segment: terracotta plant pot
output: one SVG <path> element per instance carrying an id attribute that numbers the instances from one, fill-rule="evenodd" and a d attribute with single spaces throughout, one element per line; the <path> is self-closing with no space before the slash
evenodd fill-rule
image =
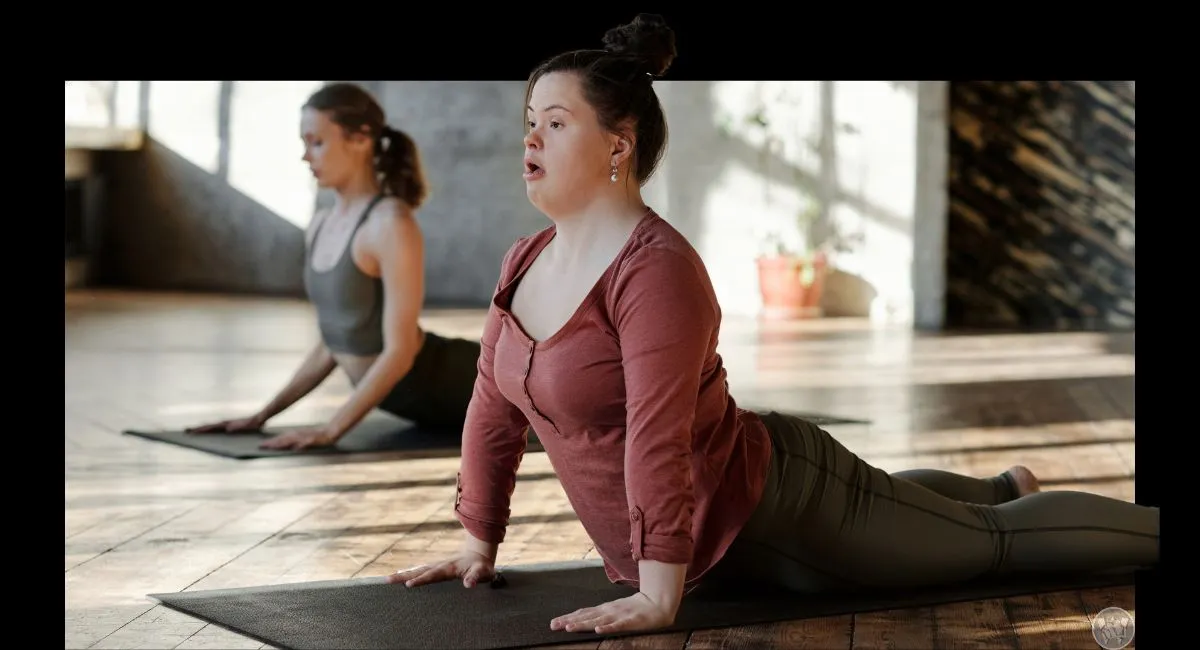
<path id="1" fill-rule="evenodd" d="M 818 253 L 810 257 L 802 257 L 785 255 L 758 257 L 757 264 L 763 317 L 773 320 L 822 317 L 821 301 L 827 270 L 827 261 L 824 254 Z"/>

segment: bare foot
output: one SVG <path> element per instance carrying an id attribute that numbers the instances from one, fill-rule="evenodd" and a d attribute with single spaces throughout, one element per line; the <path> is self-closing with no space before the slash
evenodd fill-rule
<path id="1" fill-rule="evenodd" d="M 1038 480 L 1034 474 L 1026 467 L 1021 465 L 1017 465 L 1012 467 L 1007 471 L 1013 478 L 1016 483 L 1018 491 L 1018 497 L 1039 492 L 1040 488 Z"/>

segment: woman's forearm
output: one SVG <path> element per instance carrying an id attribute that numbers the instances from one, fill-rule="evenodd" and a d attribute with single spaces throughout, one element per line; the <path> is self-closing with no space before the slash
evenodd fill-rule
<path id="1" fill-rule="evenodd" d="M 640 560 L 639 565 L 639 574 L 640 592 L 658 605 L 673 619 L 677 612 L 683 596 L 687 564 L 670 564 L 649 560 Z"/>
<path id="2" fill-rule="evenodd" d="M 415 350 L 398 348 L 393 350 L 386 350 L 376 358 L 367 372 L 358 383 L 349 399 L 333 417 L 329 425 L 338 436 L 344 435 L 348 430 L 357 424 L 373 409 L 378 406 L 395 386 L 412 368 L 415 358 Z"/>
<path id="3" fill-rule="evenodd" d="M 323 343 L 318 343 L 309 353 L 302 364 L 285 387 L 265 406 L 259 411 L 259 417 L 264 421 L 273 417 L 316 389 L 332 372 L 337 366 L 334 356 Z"/>

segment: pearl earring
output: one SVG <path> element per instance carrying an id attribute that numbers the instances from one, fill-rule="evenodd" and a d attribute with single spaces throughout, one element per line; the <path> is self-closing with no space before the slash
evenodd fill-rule
<path id="1" fill-rule="evenodd" d="M 612 172 L 610 178 L 611 183 L 616 183 L 618 179 L 617 165 L 612 165 Z"/>

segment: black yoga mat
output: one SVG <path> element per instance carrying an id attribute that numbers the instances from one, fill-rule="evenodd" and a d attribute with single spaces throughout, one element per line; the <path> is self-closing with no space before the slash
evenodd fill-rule
<path id="1" fill-rule="evenodd" d="M 180 430 L 155 431 L 125 430 L 124 434 L 176 445 L 235 459 L 249 459 L 316 454 L 342 454 L 395 451 L 409 451 L 457 453 L 461 450 L 461 432 L 456 430 L 446 431 L 424 429 L 404 420 L 390 417 L 369 417 L 348 432 L 333 446 L 306 449 L 302 451 L 263 449 L 258 447 L 266 438 L 295 427 L 267 427 L 265 431 L 255 432 L 193 434 Z M 542 447 L 531 430 L 528 437 L 527 452 L 541 451 Z"/>
<path id="2" fill-rule="evenodd" d="M 370 416 L 330 447 L 314 448 L 302 451 L 261 449 L 257 448 L 265 438 L 293 427 L 269 427 L 264 431 L 256 432 L 192 434 L 181 430 L 150 431 L 140 430 L 124 430 L 124 434 L 176 445 L 235 459 L 249 459 L 307 454 L 338 454 L 395 451 L 430 451 L 450 453 L 460 451 L 461 431 L 439 431 L 424 429 L 404 420 L 390 416 Z M 842 424 L 867 424 L 867 421 L 842 418 L 837 416 L 808 413 L 790 413 L 819 426 Z M 527 453 L 532 453 L 544 450 L 531 428 L 528 433 Z"/>
<path id="3" fill-rule="evenodd" d="M 593 640 L 615 635 L 550 631 L 549 624 L 554 617 L 631 594 L 631 589 L 609 583 L 601 566 L 593 561 L 502 567 L 505 586 L 496 589 L 484 584 L 470 590 L 455 581 L 414 588 L 386 584 L 381 577 L 232 589 L 149 594 L 165 606 L 279 648 L 318 648 L 488 650 Z M 716 628 L 866 612 L 909 608 L 1044 592 L 1133 584 L 1133 571 L 1083 576 L 1045 576 L 1035 579 L 982 582 L 966 585 L 855 596 L 797 596 L 761 591 L 754 596 L 702 589 L 685 600 L 670 631 Z"/>

